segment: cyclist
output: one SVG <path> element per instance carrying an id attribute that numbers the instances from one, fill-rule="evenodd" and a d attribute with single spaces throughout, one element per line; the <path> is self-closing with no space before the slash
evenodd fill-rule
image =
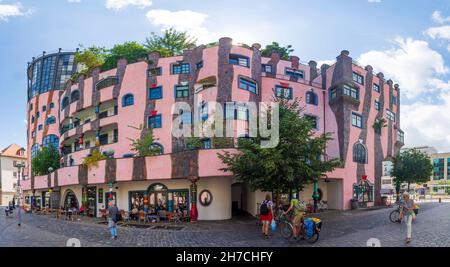
<path id="1" fill-rule="evenodd" d="M 294 194 L 289 208 L 286 212 L 282 214 L 285 215 L 291 211 L 293 210 L 294 212 L 293 226 L 294 235 L 294 239 L 298 238 L 302 223 L 303 223 L 304 214 L 306 210 L 306 207 L 303 202 L 302 202 L 297 198 L 297 194 Z"/>

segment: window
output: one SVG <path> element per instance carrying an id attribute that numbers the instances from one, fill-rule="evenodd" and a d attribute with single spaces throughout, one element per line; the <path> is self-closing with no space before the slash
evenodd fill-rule
<path id="1" fill-rule="evenodd" d="M 53 116 L 49 117 L 48 117 L 46 121 L 46 125 L 56 124 L 54 123 L 56 123 L 56 118 Z"/>
<path id="2" fill-rule="evenodd" d="M 46 112 L 47 108 L 45 104 L 42 108 L 42 112 Z"/>
<path id="3" fill-rule="evenodd" d="M 315 116 L 309 115 L 305 115 L 304 117 L 311 122 L 312 127 L 317 130 L 318 128 L 318 118 Z"/>
<path id="4" fill-rule="evenodd" d="M 373 90 L 379 93 L 381 92 L 380 87 L 378 84 L 373 84 Z"/>
<path id="5" fill-rule="evenodd" d="M 134 95 L 132 94 L 127 94 L 122 97 L 122 107 L 126 107 L 134 105 Z"/>
<path id="6" fill-rule="evenodd" d="M 301 70 L 297 70 L 290 68 L 286 68 L 285 70 L 285 74 L 289 76 L 301 79 L 305 78 L 304 77 L 304 72 Z"/>
<path id="7" fill-rule="evenodd" d="M 277 98 L 288 99 L 293 99 L 293 95 L 292 88 L 287 88 L 277 85 L 275 87 L 275 93 Z"/>
<path id="8" fill-rule="evenodd" d="M 162 68 L 160 67 L 156 68 L 152 68 L 148 70 L 148 74 L 150 77 L 153 76 L 158 76 L 162 75 Z"/>
<path id="9" fill-rule="evenodd" d="M 272 72 L 273 70 L 272 65 L 266 64 L 262 64 L 262 71 L 266 73 L 274 73 Z"/>
<path id="10" fill-rule="evenodd" d="M 186 74 L 190 73 L 190 64 L 188 63 L 183 63 L 179 64 L 176 64 L 172 65 L 172 74 Z"/>
<path id="11" fill-rule="evenodd" d="M 245 67 L 250 67 L 250 62 L 249 58 L 241 55 L 230 54 L 229 60 L 229 64 L 242 66 Z"/>
<path id="12" fill-rule="evenodd" d="M 391 99 L 392 105 L 397 105 L 397 97 L 396 96 L 392 96 Z"/>
<path id="13" fill-rule="evenodd" d="M 54 104 L 52 101 L 49 105 L 49 108 L 52 109 L 54 108 Z"/>
<path id="14" fill-rule="evenodd" d="M 154 129 L 158 128 L 162 128 L 162 117 L 160 114 L 155 116 L 150 116 L 148 119 L 148 127 L 150 128 L 154 128 Z"/>
<path id="15" fill-rule="evenodd" d="M 366 149 L 364 145 L 360 143 L 358 143 L 354 145 L 353 150 L 353 161 L 356 163 L 362 164 L 366 164 L 367 162 L 367 153 Z"/>
<path id="16" fill-rule="evenodd" d="M 107 133 L 105 134 L 101 134 L 99 137 L 99 142 L 101 146 L 107 145 L 108 143 L 108 135 Z"/>
<path id="17" fill-rule="evenodd" d="M 16 178 L 17 178 L 17 172 L 13 172 L 13 177 Z"/>
<path id="18" fill-rule="evenodd" d="M 443 159 L 434 159 L 433 162 L 433 180 L 437 181 L 440 180 L 444 180 L 445 175 L 444 177 L 445 160 Z"/>
<path id="19" fill-rule="evenodd" d="M 380 111 L 381 107 L 380 106 L 380 101 L 379 100 L 375 100 L 375 110 Z"/>
<path id="20" fill-rule="evenodd" d="M 34 158 L 37 154 L 39 150 L 40 147 L 39 144 L 34 144 L 31 148 L 31 157 Z"/>
<path id="21" fill-rule="evenodd" d="M 391 112 L 393 111 L 388 110 L 386 111 L 387 117 L 390 121 L 394 122 L 396 121 L 395 117 L 395 113 Z"/>
<path id="22" fill-rule="evenodd" d="M 306 93 L 306 102 L 307 104 L 316 105 L 317 107 L 318 103 L 318 98 L 317 94 L 314 94 L 316 93 L 310 91 Z"/>
<path id="23" fill-rule="evenodd" d="M 151 149 L 156 151 L 160 155 L 164 154 L 164 148 L 161 144 L 157 143 L 152 143 L 150 147 Z"/>
<path id="24" fill-rule="evenodd" d="M 202 149 L 212 149 L 212 146 L 211 139 L 207 138 L 208 139 L 202 139 Z"/>
<path id="25" fill-rule="evenodd" d="M 398 130 L 397 133 L 397 141 L 403 143 L 404 143 L 404 132 L 400 130 Z"/>
<path id="26" fill-rule="evenodd" d="M 192 113 L 190 112 L 181 111 L 180 116 L 181 114 L 181 124 L 192 124 Z"/>
<path id="27" fill-rule="evenodd" d="M 149 99 L 153 100 L 162 99 L 162 86 L 157 86 L 159 87 L 151 88 L 149 90 Z"/>
<path id="28" fill-rule="evenodd" d="M 38 131 L 42 131 L 43 127 L 43 125 L 41 124 L 39 125 L 38 126 Z"/>
<path id="29" fill-rule="evenodd" d="M 344 85 L 343 88 L 343 94 L 351 97 L 357 100 L 359 100 L 359 90 L 355 88 L 351 87 L 347 85 Z"/>
<path id="30" fill-rule="evenodd" d="M 205 62 L 201 61 L 197 63 L 196 66 L 197 70 L 201 69 L 202 67 L 203 69 L 204 63 Z"/>
<path id="31" fill-rule="evenodd" d="M 40 111 L 36 112 L 36 118 L 39 118 L 40 116 L 40 112 L 38 112 Z"/>
<path id="32" fill-rule="evenodd" d="M 330 101 L 335 99 L 336 97 L 337 99 L 337 92 L 338 88 L 334 88 L 330 90 Z"/>
<path id="33" fill-rule="evenodd" d="M 208 102 L 202 101 L 200 109 L 200 113 L 201 119 L 202 122 L 207 121 L 209 116 L 208 111 Z"/>
<path id="34" fill-rule="evenodd" d="M 34 123 L 35 121 L 35 117 L 33 115 L 31 118 L 31 123 Z"/>
<path id="35" fill-rule="evenodd" d="M 17 161 L 13 161 L 13 167 L 16 167 L 17 165 Z"/>
<path id="36" fill-rule="evenodd" d="M 352 113 L 352 125 L 359 128 L 362 128 L 362 116 L 355 113 Z"/>
<path id="37" fill-rule="evenodd" d="M 353 81 L 354 81 L 362 85 L 364 85 L 364 77 L 361 75 L 355 72 L 353 72 Z"/>
<path id="38" fill-rule="evenodd" d="M 239 88 L 245 90 L 249 91 L 249 92 L 257 94 L 258 92 L 257 83 L 254 81 L 247 78 L 241 77 L 239 77 Z"/>
<path id="39" fill-rule="evenodd" d="M 239 120 L 248 121 L 249 119 L 249 111 L 247 107 L 243 105 L 238 105 L 240 104 L 236 105 L 236 119 Z"/>
<path id="40" fill-rule="evenodd" d="M 235 111 L 235 104 L 233 103 L 225 103 L 225 119 L 228 120 L 235 120 L 236 116 Z"/>
<path id="41" fill-rule="evenodd" d="M 56 149 L 58 149 L 59 145 L 59 138 L 55 135 L 48 135 L 43 138 L 43 145 L 44 147 L 48 147 L 52 146 Z"/>
<path id="42" fill-rule="evenodd" d="M 79 100 L 80 98 L 80 92 L 77 90 L 76 90 L 72 92 L 71 95 L 71 101 L 69 102 L 73 103 Z"/>
<path id="43" fill-rule="evenodd" d="M 230 103 L 226 103 L 225 106 L 225 118 L 228 120 L 241 120 L 248 121 L 249 119 L 249 112 L 248 107 L 242 104 Z"/>
<path id="44" fill-rule="evenodd" d="M 32 111 L 33 109 L 33 104 L 31 102 L 29 106 L 29 111 Z"/>
<path id="45" fill-rule="evenodd" d="M 37 137 L 36 136 L 36 135 L 35 131 L 32 131 L 31 136 L 33 138 Z"/>
<path id="46" fill-rule="evenodd" d="M 189 86 L 187 85 L 176 85 L 175 88 L 175 97 L 178 98 L 182 98 L 189 97 Z"/>
<path id="47" fill-rule="evenodd" d="M 104 79 L 98 82 L 95 86 L 96 90 L 100 90 L 111 86 L 116 85 L 119 83 L 119 78 L 115 76 L 111 76 L 111 77 L 104 78 Z"/>
<path id="48" fill-rule="evenodd" d="M 61 110 L 65 109 L 69 104 L 69 99 L 68 97 L 64 97 L 61 103 Z"/>

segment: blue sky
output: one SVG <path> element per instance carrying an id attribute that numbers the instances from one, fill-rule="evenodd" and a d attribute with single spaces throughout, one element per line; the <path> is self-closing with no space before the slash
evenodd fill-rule
<path id="1" fill-rule="evenodd" d="M 343 48 L 349 50 L 352 57 L 364 65 L 371 64 L 374 68 L 400 84 L 402 91 L 402 127 L 405 131 L 407 145 L 432 145 L 443 151 L 450 151 L 450 1 L 446 0 L 318 0 L 314 1 L 294 0 L 230 0 L 224 1 L 204 0 L 22 0 L 0 0 L 0 91 L 0 149 L 11 143 L 26 144 L 26 66 L 33 56 L 60 48 L 73 51 L 80 44 L 89 45 L 94 44 L 109 47 L 117 43 L 133 40 L 141 42 L 152 32 L 158 32 L 169 27 L 187 30 L 198 38 L 200 42 L 212 42 L 223 36 L 231 37 L 237 42 L 266 44 L 272 41 L 277 41 L 284 45 L 293 44 L 297 56 L 304 62 L 311 60 L 322 62 L 333 60 Z"/>

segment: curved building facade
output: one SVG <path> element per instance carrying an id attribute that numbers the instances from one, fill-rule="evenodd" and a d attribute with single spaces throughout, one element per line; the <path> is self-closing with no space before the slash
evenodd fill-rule
<path id="1" fill-rule="evenodd" d="M 42 106 L 52 104 L 52 108 L 30 126 L 29 150 L 32 155 L 41 145 L 58 144 L 62 155 L 60 169 L 46 176 L 32 177 L 23 184 L 30 200 L 32 196 L 42 205 L 48 204 L 49 190 L 58 193 L 56 206 L 70 205 L 75 197 L 77 205 L 84 205 L 97 217 L 107 205 L 106 199 L 112 197 L 121 209 L 162 206 L 171 212 L 179 206 L 189 211 L 194 205 L 201 220 L 219 220 L 231 218 L 233 209 L 240 209 L 256 215 L 257 205 L 265 196 L 265 192 L 251 192 L 246 186 L 237 182 L 232 174 L 221 171 L 224 166 L 217 157 L 217 153 L 235 148 L 222 146 L 209 139 L 203 139 L 201 149 L 191 150 L 183 138 L 176 138 L 172 134 L 176 117 L 173 113 L 173 105 L 186 102 L 193 112 L 180 115 L 182 125 L 191 124 L 199 115 L 201 120 L 206 120 L 218 112 L 214 103 L 219 103 L 226 118 L 231 120 L 235 137 L 247 136 L 249 129 L 249 103 L 271 102 L 273 94 L 290 99 L 299 98 L 304 108 L 303 112 L 314 121 L 317 133 L 330 132 L 333 138 L 327 149 L 328 156 L 341 159 L 346 163 L 318 183 L 321 195 L 333 209 L 349 209 L 351 198 L 358 198 L 362 205 L 373 205 L 381 189 L 382 162 L 395 155 L 403 144 L 403 134 L 400 129 L 399 86 L 384 78 L 382 73 L 374 74 L 370 66 L 363 67 L 356 65 L 347 51 L 342 51 L 335 64 L 318 67 L 314 60 L 304 65 L 297 56 L 284 61 L 277 52 L 268 57 L 262 57 L 259 44 L 248 47 L 233 45 L 231 38 L 222 38 L 216 46 L 200 46 L 179 56 L 162 58 L 156 53 L 150 53 L 147 59 L 132 64 L 120 59 L 116 69 L 103 72 L 96 68 L 89 77 L 80 77 L 77 83 L 69 82 L 66 87 L 48 91 L 40 84 L 39 94 L 34 96 L 32 82 L 29 103 L 36 109 L 42 110 Z M 149 128 L 153 128 L 154 146 L 160 148 L 161 155 L 143 158 L 135 157 L 131 143 L 147 133 Z M 100 161 L 97 167 L 88 168 L 82 164 L 84 158 L 91 154 L 94 148 L 110 156 L 107 160 Z M 308 202 L 313 195 L 311 186 L 299 195 Z M 386 118 L 387 126 L 375 130 L 375 121 Z M 45 125 L 40 132 L 38 124 Z M 52 122 L 47 125 L 44 120 Z"/>

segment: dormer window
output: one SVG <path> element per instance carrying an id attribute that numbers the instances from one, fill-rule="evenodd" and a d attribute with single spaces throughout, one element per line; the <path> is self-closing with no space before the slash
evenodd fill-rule
<path id="1" fill-rule="evenodd" d="M 273 70 L 272 65 L 266 64 L 262 64 L 262 71 L 266 73 L 272 74 L 273 72 Z"/>
<path id="2" fill-rule="evenodd" d="M 231 54 L 229 57 L 229 64 L 242 66 L 245 67 L 250 67 L 250 62 L 249 58 L 244 56 L 240 55 Z"/>

